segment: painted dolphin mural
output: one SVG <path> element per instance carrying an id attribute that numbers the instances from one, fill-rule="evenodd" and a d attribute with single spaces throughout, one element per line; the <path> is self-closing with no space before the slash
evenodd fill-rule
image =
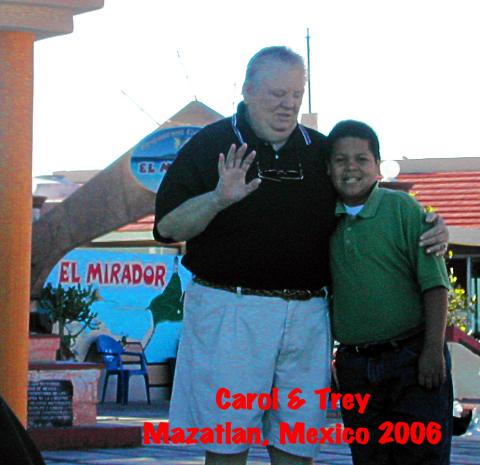
<path id="1" fill-rule="evenodd" d="M 152 324 L 147 333 L 143 339 L 142 344 L 145 349 L 150 342 L 158 324 L 165 321 L 177 322 L 183 320 L 183 307 L 184 295 L 182 288 L 180 277 L 178 273 L 178 257 L 175 257 L 174 262 L 174 271 L 167 285 L 161 294 L 153 298 L 146 309 L 151 312 L 152 320 Z"/>

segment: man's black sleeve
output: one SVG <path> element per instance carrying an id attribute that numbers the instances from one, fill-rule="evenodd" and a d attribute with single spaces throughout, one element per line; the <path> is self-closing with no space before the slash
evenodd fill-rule
<path id="1" fill-rule="evenodd" d="M 167 243 L 176 242 L 171 238 L 164 237 L 159 234 L 156 226 L 163 217 L 189 199 L 195 197 L 208 191 L 203 180 L 198 165 L 198 160 L 201 160 L 205 148 L 202 142 L 202 131 L 192 138 L 180 151 L 176 159 L 167 172 L 160 186 L 156 196 L 155 213 L 155 220 L 153 230 L 153 234 L 156 241 Z"/>

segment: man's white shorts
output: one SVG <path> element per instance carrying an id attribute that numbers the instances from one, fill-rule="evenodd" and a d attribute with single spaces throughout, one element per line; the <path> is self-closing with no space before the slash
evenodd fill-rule
<path id="1" fill-rule="evenodd" d="M 325 426 L 326 411 L 319 408 L 319 397 L 312 391 L 329 387 L 330 381 L 331 339 L 327 299 L 315 298 L 305 301 L 288 301 L 278 298 L 243 295 L 206 287 L 192 282 L 187 290 L 182 334 L 179 347 L 170 412 L 170 428 L 213 428 L 231 423 L 232 428 L 259 428 L 270 445 L 299 456 L 315 457 L 318 445 L 287 442 L 280 445 L 280 430 L 282 422 L 294 426 L 296 422 L 315 429 Z M 250 409 L 221 409 L 215 399 L 219 388 L 226 388 L 233 394 L 271 393 L 273 388 L 277 388 L 279 404 L 277 409 L 262 410 L 255 401 Z M 249 448 L 249 444 L 224 444 L 216 440 L 204 445 L 205 449 L 217 453 L 238 453 Z M 288 407 L 289 395 L 296 389 L 302 389 L 298 396 L 306 402 L 299 408 Z M 221 403 L 234 400 L 224 396 Z"/>

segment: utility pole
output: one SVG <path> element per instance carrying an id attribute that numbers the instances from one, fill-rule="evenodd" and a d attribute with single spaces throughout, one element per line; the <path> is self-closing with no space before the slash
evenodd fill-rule
<path id="1" fill-rule="evenodd" d="M 306 35 L 307 43 L 307 73 L 308 95 L 308 113 L 302 114 L 301 120 L 302 124 L 313 129 L 318 130 L 318 117 L 317 113 L 312 113 L 311 94 L 311 82 L 310 49 L 310 39 L 309 28 L 307 28 L 307 37 Z"/>
<path id="2" fill-rule="evenodd" d="M 309 115 L 312 111 L 311 110 L 311 90 L 310 69 L 310 39 L 309 28 L 307 28 L 307 34 L 306 38 L 307 42 L 307 74 L 308 94 L 308 109 Z"/>

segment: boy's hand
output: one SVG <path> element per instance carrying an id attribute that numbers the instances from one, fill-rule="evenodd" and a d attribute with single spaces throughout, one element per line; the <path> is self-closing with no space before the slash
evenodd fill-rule
<path id="1" fill-rule="evenodd" d="M 421 353 L 418 362 L 418 380 L 420 385 L 430 389 L 440 386 L 446 379 L 446 373 L 445 362 L 442 347 L 436 348 L 425 347 Z"/>
<path id="2" fill-rule="evenodd" d="M 432 211 L 426 215 L 426 222 L 433 225 L 431 228 L 421 235 L 419 245 L 422 247 L 426 247 L 426 253 L 434 253 L 438 256 L 444 255 L 447 251 L 448 247 L 449 235 L 448 229 L 442 217 Z"/>

